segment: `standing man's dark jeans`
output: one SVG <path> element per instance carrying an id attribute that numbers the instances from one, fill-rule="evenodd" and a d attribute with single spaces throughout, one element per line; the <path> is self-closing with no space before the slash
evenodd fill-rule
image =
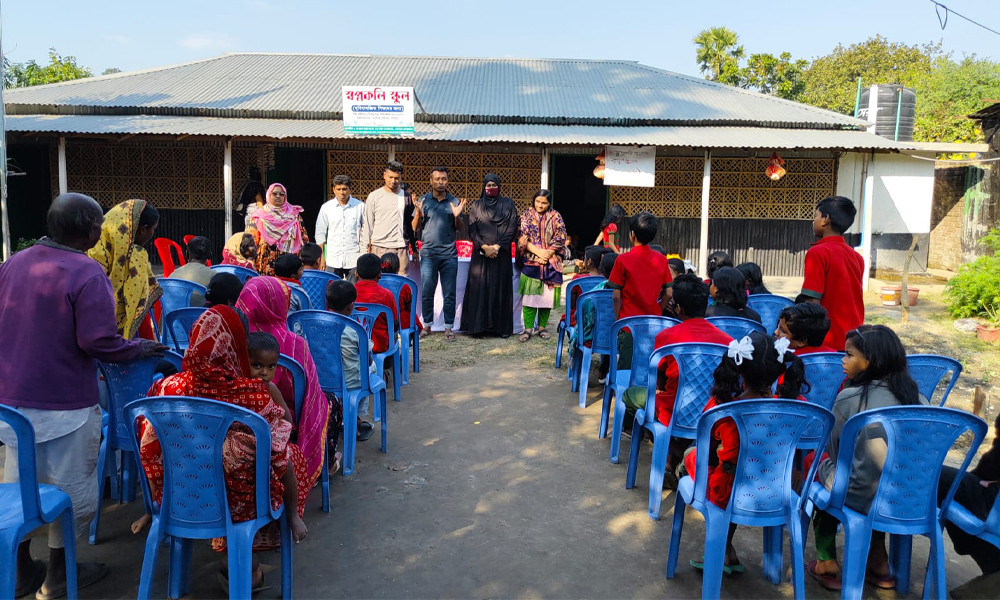
<path id="1" fill-rule="evenodd" d="M 424 322 L 429 329 L 434 321 L 434 298 L 439 277 L 441 282 L 443 297 L 444 327 L 452 330 L 454 326 L 456 307 L 456 283 L 458 267 L 458 257 L 443 257 L 434 255 L 422 254 L 420 258 L 421 289 L 422 297 L 422 310 Z"/>
<path id="2" fill-rule="evenodd" d="M 990 543 L 963 531 L 957 526 L 946 520 L 945 525 L 957 553 L 961 555 L 969 555 L 974 559 L 984 574 L 989 574 L 1000 571 L 1000 549 Z M 978 518 L 985 521 L 997 499 L 998 488 L 996 484 L 984 488 L 980 483 L 980 478 L 968 471 L 960 482 L 952 501 L 961 505 Z M 939 482 L 938 498 L 940 502 L 950 487 L 957 472 L 955 468 L 943 466 Z"/>

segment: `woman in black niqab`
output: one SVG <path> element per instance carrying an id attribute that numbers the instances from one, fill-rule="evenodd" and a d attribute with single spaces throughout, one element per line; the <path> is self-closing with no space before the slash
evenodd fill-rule
<path id="1" fill-rule="evenodd" d="M 473 249 L 463 303 L 461 329 L 464 333 L 477 335 L 490 334 L 507 338 L 513 331 L 513 272 L 511 246 L 519 234 L 520 220 L 514 203 L 511 199 L 500 194 L 500 180 L 496 174 L 490 173 L 484 177 L 481 195 L 470 207 L 469 234 L 473 244 Z"/>

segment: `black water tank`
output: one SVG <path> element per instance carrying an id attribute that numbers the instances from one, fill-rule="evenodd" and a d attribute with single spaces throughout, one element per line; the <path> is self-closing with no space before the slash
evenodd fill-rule
<path id="1" fill-rule="evenodd" d="M 874 133 L 890 139 L 896 139 L 897 109 L 899 118 L 898 141 L 912 141 L 914 128 L 916 95 L 914 90 L 895 84 L 881 84 L 862 90 L 859 105 L 859 117 L 875 124 Z M 875 108 L 870 104 L 873 94 L 878 94 L 875 98 Z M 876 114 L 871 115 L 873 107 Z"/>

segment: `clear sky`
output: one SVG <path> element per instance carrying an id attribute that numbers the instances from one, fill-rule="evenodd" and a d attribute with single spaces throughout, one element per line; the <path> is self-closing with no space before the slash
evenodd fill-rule
<path id="1" fill-rule="evenodd" d="M 88 2 L 60 0 L 0 0 L 3 20 L 3 49 L 11 60 L 47 62 L 48 47 L 54 46 L 60 54 L 74 56 L 97 74 L 109 67 L 130 70 L 160 66 L 236 51 L 560 58 L 604 58 L 627 59 L 682 73 L 697 75 L 692 38 L 703 28 L 725 25 L 738 33 L 747 53 L 790 51 L 794 57 L 809 59 L 829 53 L 838 43 L 846 45 L 880 34 L 895 42 L 911 44 L 939 41 L 958 58 L 970 53 L 1000 61 L 1000 37 L 952 15 L 943 31 L 929 0 L 854 0 L 793 2 L 634 0 L 503 0 L 499 2 L 468 0 L 349 2 L 334 0 L 172 0 L 155 2 L 111 0 Z M 1000 31 L 1000 3 L 996 0 L 940 0 L 944 5 Z"/>

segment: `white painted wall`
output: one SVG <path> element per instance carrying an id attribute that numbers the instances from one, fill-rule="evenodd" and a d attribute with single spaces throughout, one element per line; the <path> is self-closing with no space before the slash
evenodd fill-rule
<path id="1" fill-rule="evenodd" d="M 869 174 L 874 176 L 872 223 L 872 232 L 876 234 L 885 233 L 929 233 L 934 185 L 934 160 L 923 160 L 907 154 L 876 154 L 869 166 Z M 837 193 L 852 199 L 860 210 L 862 187 L 862 153 L 846 153 L 840 157 L 837 185 Z M 860 232 L 860 214 L 850 232 Z M 914 154 L 926 158 L 933 158 L 933 153 Z"/>

